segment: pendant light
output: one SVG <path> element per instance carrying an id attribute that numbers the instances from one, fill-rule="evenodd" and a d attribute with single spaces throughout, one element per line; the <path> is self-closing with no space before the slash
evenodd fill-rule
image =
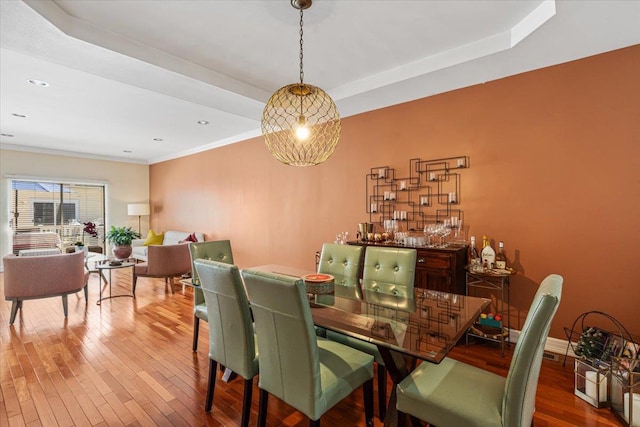
<path id="1" fill-rule="evenodd" d="M 283 163 L 294 166 L 309 166 L 321 163 L 328 159 L 335 149 L 339 139 L 341 127 L 339 114 L 333 101 L 328 94 L 318 87 L 304 83 L 303 58 L 303 11 L 311 6 L 313 0 L 291 0 L 291 5 L 300 11 L 300 55 L 299 83 L 290 84 L 279 89 L 269 99 L 264 109 L 261 124 L 266 146 L 275 158 Z"/>

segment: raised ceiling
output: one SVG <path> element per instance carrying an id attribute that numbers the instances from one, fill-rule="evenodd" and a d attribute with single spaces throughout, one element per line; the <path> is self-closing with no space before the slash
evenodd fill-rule
<path id="1" fill-rule="evenodd" d="M 298 13 L 287 0 L 229 1 L 144 1 L 0 0 L 0 146 L 4 148 L 68 154 L 151 164 L 260 135 L 260 118 L 265 102 L 277 88 L 298 80 Z M 324 88 L 334 99 L 344 117 L 640 43 L 640 1 L 461 0 L 457 1 L 341 1 L 317 0 L 304 16 L 304 81 Z M 48 88 L 27 83 L 28 78 L 49 82 Z"/>

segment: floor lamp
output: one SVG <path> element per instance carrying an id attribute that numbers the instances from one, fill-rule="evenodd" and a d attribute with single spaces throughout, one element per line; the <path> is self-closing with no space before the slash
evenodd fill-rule
<path id="1" fill-rule="evenodd" d="M 141 216 L 150 214 L 150 205 L 147 203 L 140 204 L 128 204 L 127 207 L 128 211 L 128 215 L 133 216 L 138 216 L 139 228 L 138 232 L 141 233 L 141 229 L 140 222 Z"/>

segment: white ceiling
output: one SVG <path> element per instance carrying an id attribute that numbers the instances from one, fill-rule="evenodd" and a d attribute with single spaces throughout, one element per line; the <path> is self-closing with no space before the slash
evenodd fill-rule
<path id="1" fill-rule="evenodd" d="M 150 164 L 260 135 L 260 119 L 265 102 L 277 88 L 298 81 L 299 13 L 285 0 L 217 0 L 203 1 L 1 0 L 0 5 L 0 133 L 1 148 L 69 154 Z M 335 99 L 340 114 L 344 117 L 640 43 L 640 1 L 482 0 L 405 1 L 317 0 L 304 15 L 304 81 L 323 88 Z M 26 83 L 28 79 L 45 80 L 51 86 L 39 87 Z M 209 125 L 196 124 L 205 119 Z"/>

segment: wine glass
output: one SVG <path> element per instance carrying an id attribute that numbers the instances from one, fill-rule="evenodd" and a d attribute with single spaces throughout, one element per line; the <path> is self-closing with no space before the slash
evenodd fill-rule
<path id="1" fill-rule="evenodd" d="M 438 234 L 440 239 L 440 247 L 443 248 L 447 246 L 444 241 L 446 237 L 450 235 L 451 234 L 451 230 L 450 225 L 449 225 L 447 220 L 446 219 L 444 223 L 440 225 L 439 232 Z"/>
<path id="2" fill-rule="evenodd" d="M 433 237 L 437 234 L 437 228 L 438 224 L 428 224 L 425 228 L 425 232 L 427 236 L 428 241 L 427 244 L 428 247 L 434 247 L 433 243 L 432 242 Z"/>

